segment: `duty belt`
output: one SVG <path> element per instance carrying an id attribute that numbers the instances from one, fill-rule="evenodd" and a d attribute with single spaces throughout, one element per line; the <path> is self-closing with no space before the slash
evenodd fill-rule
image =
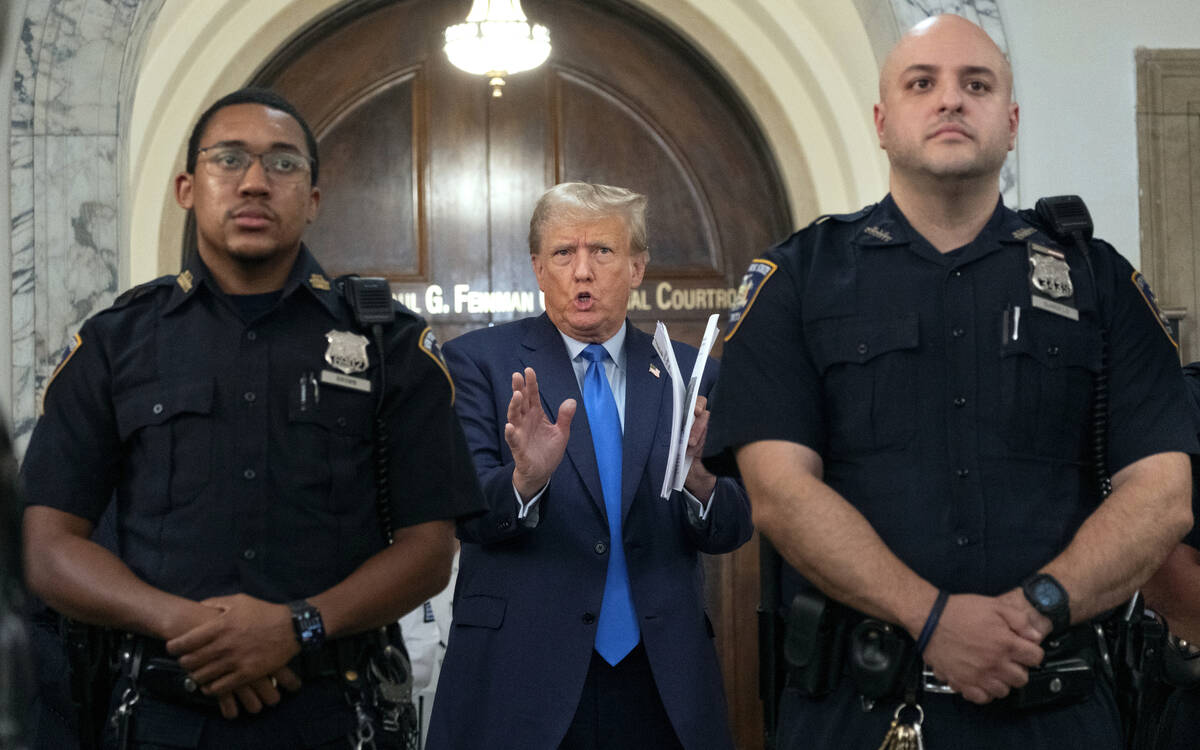
<path id="1" fill-rule="evenodd" d="M 129 633 L 122 638 L 120 650 L 130 657 L 123 660 L 128 664 L 136 653 L 140 660 L 140 669 L 137 680 L 140 691 L 157 700 L 199 710 L 219 712 L 217 699 L 202 692 L 199 685 L 174 657 L 168 654 L 163 641 Z M 365 633 L 329 641 L 319 650 L 298 655 L 287 665 L 303 683 L 325 679 L 345 679 L 344 670 L 361 663 L 363 657 L 386 646 L 386 639 L 381 631 L 370 631 Z"/>
<path id="2" fill-rule="evenodd" d="M 1029 670 L 1029 683 L 1019 688 L 1014 688 L 1006 698 L 997 701 L 997 705 L 1019 710 L 1068 704 L 1081 700 L 1091 693 L 1098 672 L 1111 673 L 1111 662 L 1101 624 L 1089 622 L 1074 626 L 1043 643 L 1045 657 L 1040 665 Z M 903 697 L 904 682 L 900 680 L 891 684 L 887 690 L 871 693 L 855 669 L 862 660 L 853 653 L 859 639 L 852 637 L 848 644 L 847 671 L 867 700 L 898 699 Z M 930 665 L 921 663 L 919 687 L 922 693 L 940 695 L 957 695 L 958 691 L 936 676 Z M 907 648 L 913 647 L 906 636 L 902 636 Z M 877 621 L 863 620 L 868 623 Z"/>

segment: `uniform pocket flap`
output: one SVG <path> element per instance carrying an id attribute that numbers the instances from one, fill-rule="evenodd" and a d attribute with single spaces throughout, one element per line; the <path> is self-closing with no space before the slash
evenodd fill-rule
<path id="1" fill-rule="evenodd" d="M 866 319 L 859 317 L 818 320 L 811 323 L 810 342 L 816 365 L 822 372 L 834 364 L 845 363 L 863 364 L 878 356 L 891 352 L 916 348 L 920 343 L 918 315 L 912 312 L 886 318 Z"/>
<path id="2" fill-rule="evenodd" d="M 1100 339 L 1096 332 L 1084 329 L 1076 322 L 1052 320 L 1049 325 L 1038 327 L 1031 325 L 1021 332 L 1017 340 L 1006 340 L 1002 352 L 1002 357 L 1023 355 L 1031 357 L 1047 368 L 1077 367 L 1096 372 L 1100 371 L 1101 353 Z"/>
<path id="3" fill-rule="evenodd" d="M 501 598 L 483 595 L 462 597 L 454 606 L 453 621 L 455 625 L 483 627 L 498 629 L 503 622 L 506 608 L 506 600 Z"/>
<path id="4" fill-rule="evenodd" d="M 162 424 L 179 415 L 187 413 L 206 414 L 211 413 L 214 394 L 214 385 L 211 378 L 169 384 L 153 383 L 140 387 L 118 397 L 115 404 L 116 418 L 120 439 L 125 440 L 141 427 Z"/>

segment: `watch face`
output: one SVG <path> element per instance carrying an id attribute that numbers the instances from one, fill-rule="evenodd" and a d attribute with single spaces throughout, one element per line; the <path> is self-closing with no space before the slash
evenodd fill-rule
<path id="1" fill-rule="evenodd" d="M 1052 582 L 1044 579 L 1036 582 L 1033 587 L 1033 595 L 1039 606 L 1046 608 L 1053 608 L 1061 604 L 1061 599 L 1058 587 Z"/>

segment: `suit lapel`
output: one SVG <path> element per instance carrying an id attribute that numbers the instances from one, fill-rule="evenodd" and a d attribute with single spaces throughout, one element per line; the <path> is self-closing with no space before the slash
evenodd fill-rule
<path id="1" fill-rule="evenodd" d="M 606 518 L 603 496 L 591 433 L 575 373 L 561 335 L 544 313 L 534 321 L 523 342 L 524 348 L 522 362 L 536 371 L 543 406 L 552 419 L 556 418 L 559 405 L 567 398 L 574 398 L 578 406 L 573 420 L 565 454 L 574 467 L 601 517 Z"/>
<path id="2" fill-rule="evenodd" d="M 623 439 L 622 488 L 622 518 L 626 520 L 638 486 L 661 430 L 670 430 L 670 399 L 664 396 L 670 392 L 666 371 L 652 345 L 652 337 L 628 324 L 625 343 L 626 365 L 626 397 Z M 652 467 L 651 478 L 655 498 L 660 487 L 665 467 Z M 659 370 L 660 376 L 656 377 L 649 369 L 652 364 Z M 662 418 L 666 418 L 666 425 L 659 425 Z"/>

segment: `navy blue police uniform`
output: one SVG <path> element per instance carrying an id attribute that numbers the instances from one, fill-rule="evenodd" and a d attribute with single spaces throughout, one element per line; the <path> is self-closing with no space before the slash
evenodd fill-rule
<path id="1" fill-rule="evenodd" d="M 975 240 L 949 253 L 940 253 L 912 228 L 890 197 L 855 214 L 823 217 L 752 262 L 732 313 L 708 437 L 708 465 L 728 474 L 736 447 L 759 440 L 781 440 L 806 445 L 822 456 L 825 481 L 863 514 L 893 553 L 932 585 L 952 593 L 995 595 L 1011 590 L 1062 551 L 1097 504 L 1087 445 L 1093 377 L 1102 367 L 1101 328 L 1108 330 L 1111 427 L 1107 460 L 1114 472 L 1145 456 L 1166 451 L 1194 451 L 1197 442 L 1188 416 L 1174 348 L 1145 282 L 1109 244 L 1091 241 L 1095 286 L 1077 249 L 1060 245 L 1000 203 Z M 1118 716 L 1109 686 L 1102 680 L 1087 701 L 1063 708 L 1016 712 L 1004 706 L 976 706 L 957 696 L 923 694 L 924 735 L 930 746 L 991 748 L 1118 747 Z M 793 686 L 783 690 L 779 736 L 780 748 L 875 748 L 882 741 L 899 700 L 882 700 L 865 713 L 852 681 L 845 678 L 824 699 L 806 699 Z M 810 585 L 785 564 L 780 588 L 783 603 Z"/>
<path id="2" fill-rule="evenodd" d="M 304 246 L 279 294 L 226 296 L 197 256 L 176 276 L 166 276 L 133 289 L 84 324 L 46 390 L 43 415 L 36 426 L 22 468 L 29 504 L 45 505 L 96 522 L 110 502 L 115 503 L 117 547 L 124 562 L 147 584 L 193 600 L 242 593 L 279 604 L 312 596 L 339 583 L 385 546 L 372 463 L 381 354 L 371 342 L 348 359 L 358 360 L 347 377 L 360 387 L 341 387 L 322 378 L 336 338 L 359 332 L 350 305 Z M 386 462 L 391 479 L 388 507 L 393 528 L 459 517 L 481 509 L 481 499 L 469 453 L 453 408 L 454 389 L 431 331 L 420 318 L 397 305 L 396 321 L 385 328 L 386 372 L 380 414 L 390 433 Z M 301 672 L 304 688 L 261 713 L 227 721 L 211 710 L 184 707 L 143 694 L 136 707 L 133 742 L 178 747 L 342 748 L 357 722 L 339 681 Z"/>

